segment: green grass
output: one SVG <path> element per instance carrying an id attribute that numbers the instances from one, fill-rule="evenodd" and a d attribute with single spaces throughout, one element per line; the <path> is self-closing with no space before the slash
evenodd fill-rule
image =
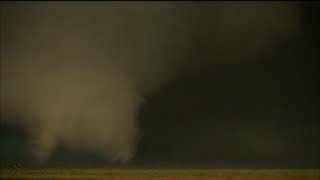
<path id="1" fill-rule="evenodd" d="M 231 180 L 235 179 L 240 180 L 265 179 L 276 180 L 320 180 L 320 169 L 272 169 L 274 170 L 260 169 L 256 170 L 252 169 L 214 169 L 206 170 L 196 169 L 192 170 L 182 169 L 171 170 L 159 169 L 120 170 L 104 169 L 26 169 L 14 170 L 4 169 L 0 171 L 0 179 L 117 179 L 130 180 L 137 179 L 150 180 L 181 179 L 198 179 Z"/>

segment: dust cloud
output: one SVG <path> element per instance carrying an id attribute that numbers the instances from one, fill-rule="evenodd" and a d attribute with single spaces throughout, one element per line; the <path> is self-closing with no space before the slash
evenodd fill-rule
<path id="1" fill-rule="evenodd" d="M 35 156 L 40 162 L 48 159 L 57 146 L 61 145 L 70 149 L 81 150 L 97 153 L 109 160 L 127 162 L 134 156 L 139 134 L 139 126 L 136 120 L 140 104 L 144 102 L 144 96 L 157 90 L 166 83 L 181 74 L 194 72 L 214 66 L 215 62 L 224 59 L 232 61 L 238 61 L 262 52 L 281 40 L 296 36 L 299 31 L 297 14 L 298 9 L 296 3 L 257 2 L 132 2 L 9 2 L 1 4 L 2 27 L 1 82 L 2 122 L 22 125 L 28 132 Z M 203 54 L 209 55 L 210 59 L 202 59 Z"/>

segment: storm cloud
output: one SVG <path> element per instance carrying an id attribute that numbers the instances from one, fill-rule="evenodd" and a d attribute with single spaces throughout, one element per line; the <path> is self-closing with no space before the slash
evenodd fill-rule
<path id="1" fill-rule="evenodd" d="M 3 25 L 2 38 L 1 76 L 2 80 L 2 117 L 5 123 L 22 125 L 28 132 L 35 156 L 40 161 L 46 160 L 59 144 L 70 149 L 80 149 L 98 154 L 110 160 L 126 162 L 133 158 L 139 138 L 139 125 L 136 119 L 145 96 L 154 92 L 167 83 L 183 74 L 194 73 L 213 67 L 222 59 L 226 61 L 241 61 L 267 50 L 270 46 L 283 40 L 297 36 L 299 32 L 298 9 L 295 3 L 261 2 L 186 2 L 182 3 L 164 2 L 71 2 L 30 2 L 1 3 Z"/>

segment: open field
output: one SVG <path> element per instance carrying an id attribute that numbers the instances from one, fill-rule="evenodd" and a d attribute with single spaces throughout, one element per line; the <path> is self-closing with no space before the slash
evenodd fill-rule
<path id="1" fill-rule="evenodd" d="M 270 170 L 264 169 L 260 169 L 256 170 L 252 169 L 223 169 L 201 170 L 188 170 L 184 169 L 178 170 L 145 169 L 133 170 L 120 170 L 98 169 L 22 169 L 20 170 L 0 170 L 0 179 L 110 179 L 133 180 L 172 180 L 186 179 L 217 180 L 254 180 L 252 179 L 266 180 L 320 180 L 320 169 L 307 169 L 303 170 L 295 169 L 274 169 Z"/>

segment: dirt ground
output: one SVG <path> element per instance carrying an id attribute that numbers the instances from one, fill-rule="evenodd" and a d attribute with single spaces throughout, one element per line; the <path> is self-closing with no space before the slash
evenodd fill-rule
<path id="1" fill-rule="evenodd" d="M 196 170 L 162 170 L 158 169 L 154 170 L 150 169 L 141 170 L 121 170 L 99 169 L 18 169 L 14 170 L 0 170 L 0 179 L 110 179 L 133 180 L 185 180 L 193 179 L 208 180 L 251 180 L 255 179 L 262 180 L 320 180 L 320 169 L 271 169 L 273 170 L 261 169 L 253 170 L 247 169 L 236 169 L 238 170 L 229 169 Z"/>

